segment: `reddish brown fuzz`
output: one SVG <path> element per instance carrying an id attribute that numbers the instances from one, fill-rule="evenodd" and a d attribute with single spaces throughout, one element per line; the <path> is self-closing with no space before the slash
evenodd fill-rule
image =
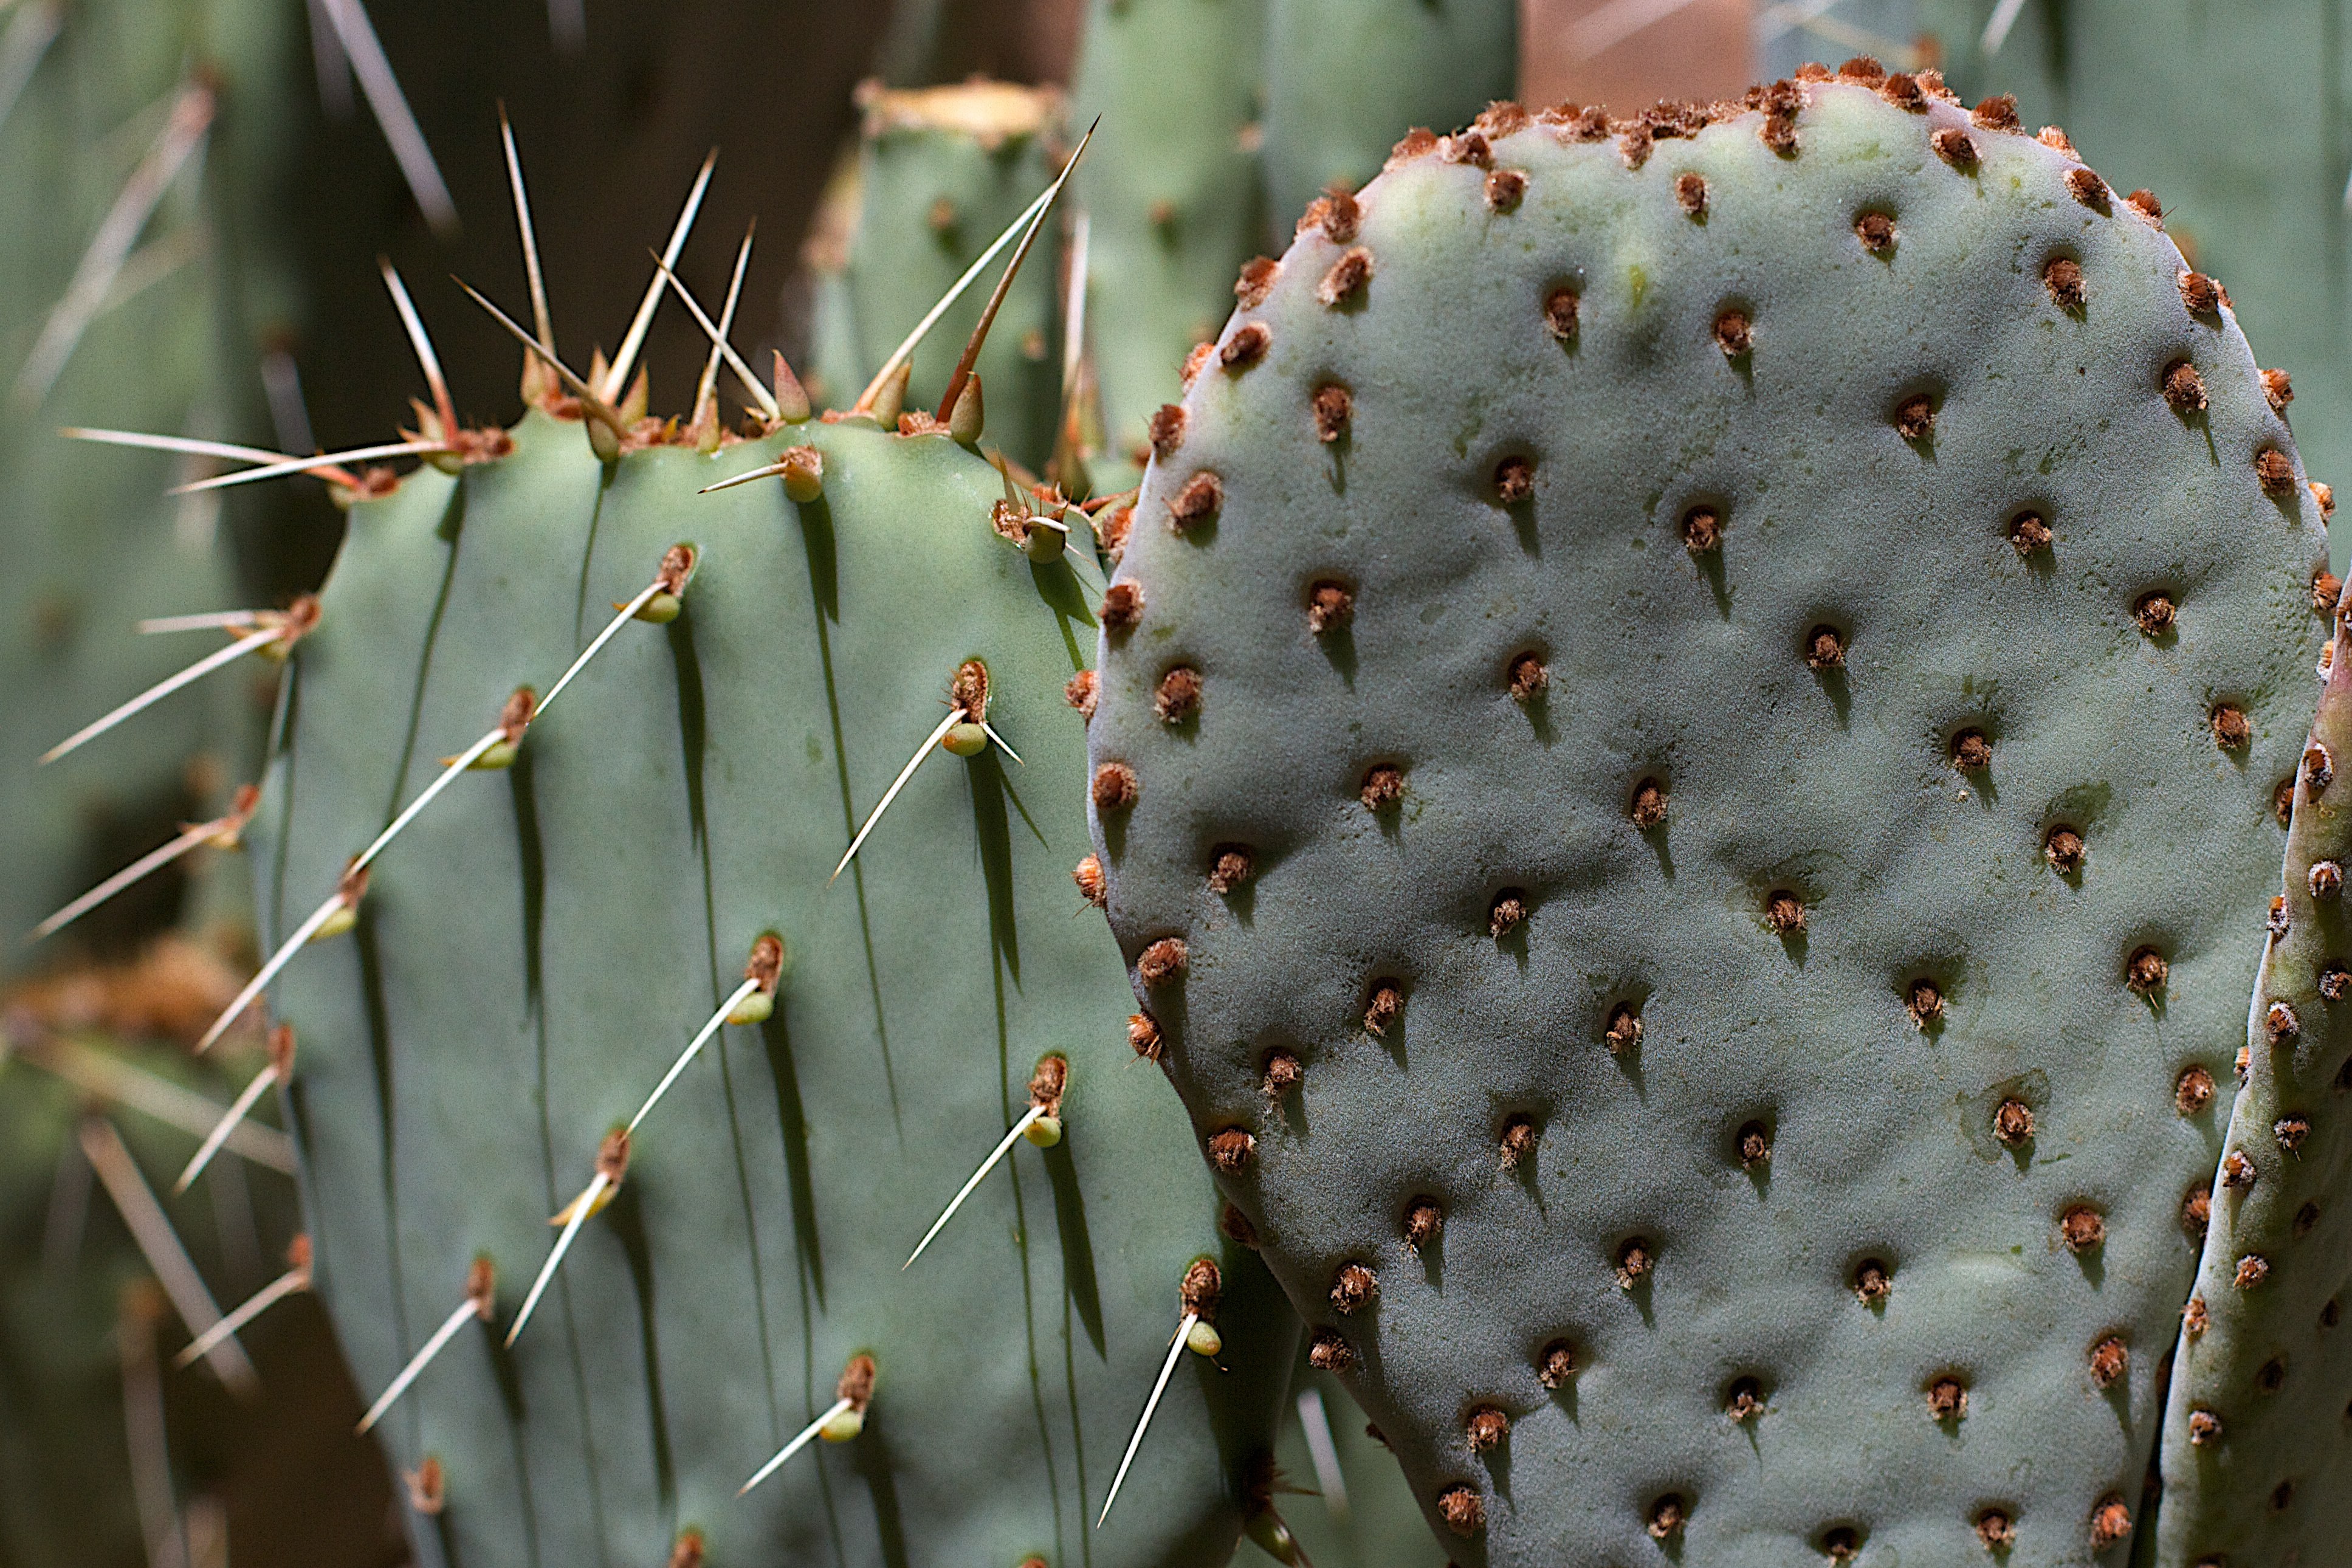
<path id="1" fill-rule="evenodd" d="M 1716 550 L 1720 544 L 1722 530 L 1721 520 L 1714 508 L 1697 505 L 1686 511 L 1681 521 L 1679 532 L 1686 550 L 1695 557 Z"/>
<path id="2" fill-rule="evenodd" d="M 1310 630 L 1318 636 L 1338 627 L 1345 626 L 1352 618 L 1354 598 L 1351 592 L 1338 583 L 1326 581 L 1315 584 L 1310 589 L 1307 599 L 1307 613 Z"/>
<path id="3" fill-rule="evenodd" d="M 1312 413 L 1318 438 L 1326 444 L 1336 442 L 1349 432 L 1352 416 L 1352 395 L 1349 388 L 1341 384 L 1330 383 L 1318 388 L 1312 398 Z"/>
<path id="4" fill-rule="evenodd" d="M 1379 1289 L 1378 1279 L 1371 1269 L 1360 1262 L 1350 1262 L 1342 1266 L 1334 1276 L 1328 1293 L 1328 1298 L 1334 1310 L 1344 1315 L 1351 1314 L 1369 1305 L 1376 1299 Z"/>
<path id="5" fill-rule="evenodd" d="M 1138 973 L 1147 984 L 1157 986 L 1181 977 L 1188 965 L 1188 953 L 1185 942 L 1181 938 L 1168 937 L 1154 942 L 1145 949 L 1138 961 Z"/>
<path id="6" fill-rule="evenodd" d="M 2078 310 L 2084 308 L 2086 300 L 2083 270 L 2078 261 L 2062 258 L 2052 260 L 2044 270 L 2043 280 L 2053 301 L 2064 310 Z"/>
<path id="7" fill-rule="evenodd" d="M 1201 707 L 1202 681 L 1198 671 L 1191 667 L 1180 665 L 1171 668 L 1165 674 L 1155 693 L 1154 703 L 1155 714 L 1163 724 L 1180 724 L 1196 716 Z"/>
<path id="8" fill-rule="evenodd" d="M 1544 300 L 1544 313 L 1548 329 L 1556 339 L 1565 342 L 1573 338 L 1578 330 L 1580 297 L 1575 289 L 1561 286 L 1552 290 Z"/>
<path id="9" fill-rule="evenodd" d="M 1548 669 L 1538 656 L 1531 652 L 1520 655 L 1512 661 L 1507 671 L 1507 684 L 1510 694 L 1515 700 L 1524 703 L 1532 700 L 1544 690 L 1549 679 Z"/>
<path id="10" fill-rule="evenodd" d="M 2053 868 L 2063 874 L 2073 874 L 2082 869 L 2085 857 L 2085 845 L 2079 832 L 2073 827 L 2062 825 L 2052 828 L 2045 841 L 2044 851 L 2046 859 Z"/>
<path id="11" fill-rule="evenodd" d="M 2060 1226 L 2063 1239 L 2070 1250 L 2079 1255 L 2096 1249 L 2103 1245 L 2105 1236 L 2104 1218 L 2097 1211 L 2086 1205 L 2078 1205 L 2069 1208 L 2062 1217 Z"/>
<path id="12" fill-rule="evenodd" d="M 1493 474 L 1494 495 L 1498 503 L 1507 508 L 1523 504 L 1532 497 L 1534 479 L 1534 465 L 1528 458 L 1514 455 L 1502 458 L 1496 465 Z"/>
<path id="13" fill-rule="evenodd" d="M 1728 359 L 1738 359 L 1749 353 L 1754 346 L 1751 320 L 1744 310 L 1729 309 L 1720 312 L 1714 324 L 1713 334 L 1718 349 Z"/>
<path id="14" fill-rule="evenodd" d="M 1123 810 L 1131 807 L 1139 797 L 1139 784 L 1134 771 L 1124 763 L 1111 762 L 1101 764 L 1093 774 L 1092 796 L 1097 809 L 1105 811 Z"/>
<path id="15" fill-rule="evenodd" d="M 1360 246 L 1346 250 L 1333 264 L 1317 285 L 1317 298 L 1326 307 L 1337 309 L 1355 302 L 1361 299 L 1373 272 L 1372 254 Z"/>
<path id="16" fill-rule="evenodd" d="M 1895 427 L 1904 440 L 1916 442 L 1927 440 L 1933 435 L 1936 420 L 1936 411 L 1932 398 L 1926 395 L 1917 395 L 1905 400 L 1896 406 L 1893 417 Z"/>
<path id="17" fill-rule="evenodd" d="M 1667 821 L 1668 798 L 1660 782 L 1653 778 L 1643 778 L 1635 786 L 1628 814 L 1637 828 L 1646 832 L 1660 827 Z"/>

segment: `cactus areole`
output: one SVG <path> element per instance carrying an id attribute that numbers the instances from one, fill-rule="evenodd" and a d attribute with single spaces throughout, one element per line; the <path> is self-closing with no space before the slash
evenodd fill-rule
<path id="1" fill-rule="evenodd" d="M 1432 1526 L 1460 1564 L 1871 1562 L 2124 1563 L 2139 1525 L 2182 1307 L 2201 1288 L 2216 1347 L 2181 1352 L 2213 1408 L 2219 1444 L 2166 1459 L 2165 1563 L 2237 1563 L 2257 1519 L 2269 1561 L 2319 1561 L 2345 1540 L 2344 1364 L 2315 1348 L 2351 1261 L 2292 1235 L 2332 1225 L 2342 1039 L 2329 1015 L 2341 832 L 2303 821 L 2255 1046 L 2260 1128 L 2227 1101 L 2284 847 L 2280 789 L 2304 763 L 2329 603 L 2322 506 L 2221 289 L 2063 142 L 1861 60 L 1723 105 L 1621 120 L 1497 105 L 1461 134 L 1407 138 L 1337 237 L 1317 222 L 1255 278 L 1154 452 L 1105 621 L 1089 733 L 1097 874 L 1162 1066 L 1186 1101 L 1210 1166 L 1340 1378 L 1394 1447 Z M 2226 1129 L 2259 1180 L 2210 1194 Z M 2253 1261 L 2200 1259 L 2207 1216 Z M 2307 1415 L 2285 1442 L 2274 1403 L 2302 1386 Z"/>

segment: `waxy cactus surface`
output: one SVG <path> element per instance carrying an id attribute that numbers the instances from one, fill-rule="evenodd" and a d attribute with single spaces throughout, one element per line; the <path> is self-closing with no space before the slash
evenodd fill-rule
<path id="1" fill-rule="evenodd" d="M 1326 204 L 1280 263 L 1245 277 L 1241 310 L 1166 416 L 1105 618 L 1091 795 L 1111 918 L 1204 1152 L 1335 1370 L 1394 1445 L 1432 1524 L 1462 1563 L 1856 1561 L 2121 1563 L 2162 1418 L 2158 1384 L 2192 1277 L 2328 609 L 2322 510 L 2222 293 L 2071 153 L 1917 79 L 1856 62 L 1711 111 L 1661 110 L 1634 121 L 1499 107 L 1452 138 L 1412 137 L 1359 197 Z"/>
<path id="2" fill-rule="evenodd" d="M 1086 922 L 1068 870 L 1084 851 L 1080 726 L 1062 694 L 1093 627 L 1070 563 L 1034 559 L 992 527 L 999 475 L 944 434 L 902 437 L 864 421 L 805 424 L 707 455 L 646 421 L 614 464 L 599 462 L 577 421 L 536 409 L 455 476 L 422 468 L 385 500 L 362 501 L 287 685 L 262 818 L 266 935 L 284 939 L 364 845 L 468 738 L 523 725 L 504 770 L 458 777 L 373 863 L 353 928 L 296 956 L 270 998 L 304 1040 L 287 1109 L 301 1157 L 322 1297 L 371 1398 L 444 1322 L 462 1326 L 378 1428 L 437 1511 L 415 1531 L 420 1552 L 466 1564 L 808 1561 L 1200 1563 L 1229 1553 L 1271 1441 L 1297 1321 L 1256 1260 L 1217 1232 L 1218 1204 L 1149 1077 L 1126 1071 L 1118 956 Z M 1050 1079 L 1059 1142 L 1014 1149 L 911 1268 L 901 1269 L 927 1224 Z M 1183 1310 L 1214 1323 L 1184 1354 L 1107 1525 L 1096 1516 Z M 572 1200 L 598 1174 L 610 1184 L 527 1324 L 516 1319 Z M 735 1489 L 795 1431 L 854 1394 L 853 1417 L 741 1499 Z M 829 881 L 852 836 L 919 746 L 943 731 L 845 870 Z M 701 1026 L 717 1034 L 625 1139 L 615 1136 Z M 789 476 L 697 493 L 799 448 Z M 604 629 L 613 636 L 556 700 L 549 683 Z M 613 616 L 658 581 L 650 625 Z"/>
<path id="3" fill-rule="evenodd" d="M 2352 754 L 2352 670 L 2339 630 L 2316 720 L 2299 770 L 2284 870 L 2262 965 L 2201 1263 L 2184 1314 L 2163 1438 L 2164 1500 L 2154 1559 L 2165 1568 L 2209 1568 L 2221 1562 L 2335 1562 L 2352 1537 L 2352 1333 L 2341 1321 L 2352 1276 L 2352 1216 L 2345 1201 L 2352 1147 L 2345 1119 L 2352 1080 L 2344 1005 L 2352 998 L 2352 946 L 2343 911 L 2343 864 L 2352 847 L 2340 760 Z"/>

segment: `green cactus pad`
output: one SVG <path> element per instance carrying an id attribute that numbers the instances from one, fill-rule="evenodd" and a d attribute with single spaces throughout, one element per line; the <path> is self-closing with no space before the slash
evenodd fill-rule
<path id="1" fill-rule="evenodd" d="M 1311 202 L 1333 182 L 1354 189 L 1378 172 L 1385 151 L 1395 138 L 1414 124 L 1454 130 L 1493 101 L 1511 97 L 1516 86 L 1520 10 L 1514 0 L 1267 0 L 1265 27 L 1265 159 L 1269 221 L 1278 244 Z"/>
<path id="2" fill-rule="evenodd" d="M 257 842 L 276 846 L 262 882 L 269 935 L 282 939 L 442 758 L 488 730 L 518 684 L 547 685 L 682 541 L 699 553 L 667 625 L 627 624 L 530 727 L 509 771 L 461 777 L 377 861 L 355 931 L 298 956 L 272 998 L 304 1042 L 289 1122 L 301 1149 L 321 1294 L 370 1398 L 464 1299 L 478 1256 L 496 1266 L 496 1328 L 468 1324 L 379 1428 L 403 1469 L 438 1460 L 443 1511 L 423 1528 L 466 1566 L 663 1562 L 690 1529 L 718 1564 L 799 1560 L 1139 1563 L 1220 1560 L 1239 1535 L 1248 1466 L 1271 1444 L 1296 1320 L 1255 1259 L 1223 1241 L 1180 1118 L 1128 1064 L 1118 958 L 1081 920 L 1080 724 L 1061 696 L 1091 625 L 1067 563 L 1037 566 L 990 528 L 998 475 L 945 437 L 899 437 L 858 423 L 809 425 L 711 456 L 660 445 L 600 467 L 578 426 L 531 412 L 502 460 L 410 477 L 390 500 L 362 502 L 289 684 Z M 605 1132 L 640 1103 L 772 931 L 782 940 L 782 981 L 766 1023 L 724 1029 L 637 1129 L 618 1200 L 592 1219 L 511 1352 L 499 1343 L 555 1236 L 547 1219 L 586 1184 Z M 1179 1285 L 1201 1253 L 1223 1261 L 1223 1364 L 1186 1355 L 1108 1524 L 1093 1521 L 1179 1317 Z M 989 724 L 1026 758 L 929 756 L 838 881 L 827 882 L 855 828 L 937 721 L 964 660 L 985 662 Z M 1025 1108 L 1032 1068 L 1050 1052 L 1069 1064 L 1062 1139 L 1048 1151 L 1019 1144 L 909 1271 L 900 1266 L 948 1197 Z M 864 1352 L 879 1369 L 861 1437 L 800 1455 L 744 1500 L 735 1488 L 835 1395 L 845 1364 Z M 773 478 L 707 497 L 698 490 L 805 443 L 823 454 L 822 495 L 795 504 Z"/>
<path id="3" fill-rule="evenodd" d="M 895 90 L 869 83 L 859 93 L 864 116 L 856 177 L 857 221 L 840 253 L 840 287 L 820 288 L 815 335 L 827 348 L 827 395 L 845 409 L 934 303 L 1053 178 L 1060 161 L 1048 145 L 1059 134 L 1060 100 L 1053 90 L 976 80 L 952 87 Z M 1002 306 L 976 366 L 983 381 L 992 441 L 1024 463 L 1041 468 L 1053 447 L 1060 395 L 1055 269 L 1049 239 L 1043 236 Z M 932 413 L 1010 251 L 1000 256 L 932 331 L 914 355 L 907 407 Z M 854 362 L 845 363 L 838 347 L 845 331 L 856 349 Z"/>
<path id="4" fill-rule="evenodd" d="M 1258 95 L 1263 8 L 1257 0 L 1091 0 L 1076 88 L 1076 122 L 1101 123 L 1086 159 L 1073 177 L 1073 197 L 1089 215 L 1089 307 L 1096 318 L 1092 351 L 1109 456 L 1139 470 L 1148 455 L 1147 423 L 1151 412 L 1177 393 L 1177 370 L 1193 346 L 1213 337 L 1231 304 L 1227 290 L 1235 269 L 1255 248 L 1261 226 L 1259 158 L 1250 133 Z"/>
<path id="5" fill-rule="evenodd" d="M 2210 1224 L 2175 1365 L 2163 1440 L 2164 1498 L 2154 1560 L 2167 1568 L 2205 1568 L 2220 1563 L 2326 1563 L 2352 1535 L 2352 1328 L 2341 1321 L 2352 1279 L 2346 1104 L 2352 1071 L 2344 1039 L 2351 952 L 2343 910 L 2343 864 L 2352 849 L 2342 768 L 2352 754 L 2352 669 L 2340 635 L 2332 647 L 2329 677 L 2300 773 L 2281 897 L 2254 995 L 2245 1064 L 2210 1207 Z"/>
<path id="6" fill-rule="evenodd" d="M 1632 122 L 1491 110 L 1470 135 L 1410 139 L 1352 213 L 1328 214 L 1250 288 L 1148 475 L 1111 605 L 1090 742 L 1109 911 L 1203 1145 L 1333 1366 L 1386 1433 L 1458 1563 L 1971 1561 L 1998 1545 L 2011 1564 L 2121 1561 L 2159 1422 L 2154 1386 L 2198 1258 L 2179 1211 L 2219 1158 L 2227 1083 L 2282 837 L 2273 794 L 2300 754 L 2321 640 L 2322 515 L 2229 310 L 2155 226 L 2066 155 L 1914 79 L 1855 75 L 1757 89 L 1746 112 L 1661 110 Z"/>

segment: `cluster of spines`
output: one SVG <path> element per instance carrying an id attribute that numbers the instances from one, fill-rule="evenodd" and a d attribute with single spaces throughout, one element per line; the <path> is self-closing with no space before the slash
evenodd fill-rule
<path id="1" fill-rule="evenodd" d="M 677 446 L 709 453 L 735 441 L 764 437 L 813 416 L 810 400 L 779 353 L 772 389 L 762 387 L 726 341 L 750 252 L 745 239 L 724 310 L 715 323 L 672 271 L 712 172 L 706 161 L 617 359 L 598 353 L 583 376 L 557 357 L 511 132 L 506 149 L 533 295 L 535 331 L 522 327 L 469 288 L 467 291 L 525 347 L 524 398 L 549 416 L 583 426 L 596 460 L 610 466 L 634 451 Z M 680 543 L 541 695 L 531 685 L 516 688 L 487 733 L 452 757 L 341 874 L 335 889 L 212 1025 L 199 1048 L 209 1047 L 261 1000 L 270 982 L 304 946 L 355 930 L 373 861 L 460 775 L 512 765 L 531 725 L 627 623 L 675 620 L 698 563 L 694 546 Z M 502 460 L 515 449 L 507 430 L 463 426 L 428 338 L 401 281 L 387 265 L 383 276 L 433 395 L 398 442 L 305 458 L 202 442 L 209 455 L 255 465 L 207 482 L 206 488 L 299 473 L 323 479 L 339 506 L 392 496 L 402 477 L 381 458 L 413 455 L 446 472 Z M 971 367 L 1003 294 L 1086 142 L 1082 140 L 1061 174 L 941 302 L 942 311 L 1001 248 L 1020 239 L 935 415 L 902 408 L 918 329 L 849 410 L 824 413 L 824 423 L 868 423 L 904 438 L 949 437 L 970 448 L 981 437 L 981 386 Z M 782 940 L 771 931 L 753 941 L 742 982 L 694 1036 L 632 1120 L 600 1138 L 590 1184 L 550 1221 L 562 1229 L 503 1338 L 512 1347 L 584 1221 L 611 1203 L 626 1178 L 638 1125 L 722 1024 L 756 1025 L 772 1009 L 785 963 Z M 692 415 L 684 420 L 650 415 L 647 376 L 631 364 L 665 287 L 684 303 L 713 342 Z M 318 600 L 307 595 L 287 612 L 231 612 L 192 619 L 232 633 L 232 647 L 125 706 L 57 750 L 59 755 L 234 657 L 256 649 L 281 660 L 319 622 Z M 498 1316 L 496 1261 L 478 1255 L 468 1267 L 460 1300 L 362 1416 L 362 1433 L 373 1426 L 468 1324 L 494 1324 Z M 1048 488 L 1017 491 L 1007 475 L 1007 496 L 992 522 L 1039 563 L 1058 558 L 1074 530 L 1099 531 L 1099 521 Z M 1179 1280 L 1179 1333 L 1126 1455 L 1131 1464 L 1181 1350 L 1213 1358 L 1222 1346 L 1213 1326 L 1224 1286 L 1217 1264 L 1198 1256 Z M 987 725 L 987 668 L 973 658 L 950 672 L 947 720 L 908 762 L 900 784 L 935 745 L 968 758 L 1000 738 Z M 874 1357 L 860 1352 L 845 1365 L 836 1400 L 744 1483 L 747 1491 L 814 1438 L 845 1442 L 857 1436 L 877 1378 Z M 1021 1135 L 1044 1147 L 1059 1141 L 1067 1060 L 1049 1053 L 1031 1078 L 1029 1109 L 941 1215 L 932 1237 Z M 45 929 L 55 929 L 179 854 L 207 844 L 235 847 L 260 794 L 246 785 L 227 817 L 198 826 L 65 910 Z M 181 1183 L 184 1187 L 233 1136 L 265 1089 L 293 1080 L 293 1031 L 281 1022 L 270 1030 L 270 1060 L 214 1126 Z M 195 1353 L 235 1356 L 234 1331 L 274 1303 L 310 1286 L 310 1253 L 302 1238 L 288 1272 L 216 1324 L 201 1313 Z M 822 453 L 805 443 L 787 449 L 776 462 L 711 488 L 776 477 L 794 502 L 815 502 L 825 485 Z M 405 1477 L 414 1510 L 429 1518 L 444 1510 L 448 1478 L 441 1459 L 429 1455 Z M 719 426 L 714 382 L 723 362 L 743 384 L 751 406 L 740 434 Z M 186 447 L 184 440 L 107 431 L 71 433 L 123 445 Z M 702 1561 L 702 1534 L 689 1528 L 676 1539 L 673 1568 Z M 1269 1500 L 1251 1507 L 1249 1528 L 1288 1541 Z M 852 842 L 845 866 L 897 793 L 894 784 Z"/>

